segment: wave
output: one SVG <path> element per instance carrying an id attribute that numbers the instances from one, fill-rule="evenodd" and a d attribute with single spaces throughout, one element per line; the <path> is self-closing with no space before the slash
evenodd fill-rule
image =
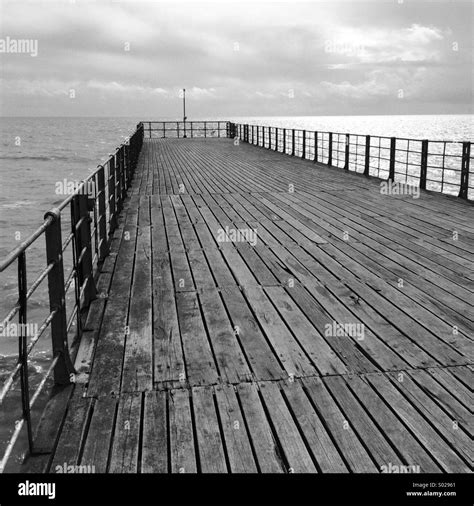
<path id="1" fill-rule="evenodd" d="M 25 200 L 20 200 L 15 202 L 6 204 L 2 204 L 0 207 L 8 209 L 22 208 L 21 207 L 33 204 L 33 201 Z"/>
<path id="2" fill-rule="evenodd" d="M 38 155 L 34 156 L 24 155 L 0 155 L 0 160 L 22 160 L 45 161 L 50 161 L 54 160 L 65 161 L 71 160 L 78 159 L 78 157 L 64 156 L 54 156 Z"/>

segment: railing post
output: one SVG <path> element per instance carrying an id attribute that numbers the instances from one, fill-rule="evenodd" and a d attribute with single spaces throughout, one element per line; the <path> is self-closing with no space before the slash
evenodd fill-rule
<path id="1" fill-rule="evenodd" d="M 88 199 L 87 194 L 80 193 L 75 195 L 72 201 L 72 208 L 73 214 L 72 225 L 75 238 L 76 262 L 77 279 L 81 290 L 83 290 L 83 303 L 80 309 L 88 307 L 91 301 L 96 298 L 97 292 L 95 285 L 93 273 L 92 252 L 90 225 L 90 219 L 88 207 Z"/>
<path id="2" fill-rule="evenodd" d="M 207 122 L 204 122 L 204 136 L 206 139 L 207 135 Z"/>
<path id="3" fill-rule="evenodd" d="M 108 190 L 109 198 L 109 233 L 112 234 L 115 229 L 117 225 L 116 209 L 115 188 L 115 155 L 111 155 L 109 162 Z"/>
<path id="4" fill-rule="evenodd" d="M 140 151 L 139 144 L 139 132 L 137 135 L 131 138 L 128 152 L 129 154 L 129 161 L 127 167 L 128 167 L 127 174 L 127 191 L 131 184 L 132 176 L 135 166 L 137 162 Z"/>
<path id="5" fill-rule="evenodd" d="M 370 161 L 370 151 L 371 147 L 370 146 L 371 142 L 370 139 L 370 135 L 366 135 L 365 150 L 365 158 L 364 175 L 367 176 L 369 175 Z"/>
<path id="6" fill-rule="evenodd" d="M 388 179 L 392 181 L 394 181 L 395 177 L 395 165 L 396 143 L 396 139 L 395 137 L 391 137 L 390 142 L 390 149 L 389 170 L 389 175 Z"/>
<path id="7" fill-rule="evenodd" d="M 318 134 L 316 130 L 314 133 L 314 162 L 316 163 L 318 160 Z"/>
<path id="8" fill-rule="evenodd" d="M 269 140 L 268 145 L 268 149 L 271 150 L 271 126 L 269 126 L 268 129 L 268 138 Z"/>
<path id="9" fill-rule="evenodd" d="M 122 187 L 122 199 L 123 201 L 126 197 L 128 186 L 128 181 L 129 177 L 128 175 L 130 163 L 130 138 L 127 143 L 123 145 L 124 150 L 123 153 L 123 174 L 122 178 L 123 182 Z"/>
<path id="10" fill-rule="evenodd" d="M 152 136 L 151 122 L 148 122 L 149 130 L 149 138 L 153 137 Z"/>
<path id="11" fill-rule="evenodd" d="M 97 175 L 98 186 L 97 190 L 98 208 L 98 212 L 99 216 L 98 220 L 99 246 L 99 261 L 103 262 L 108 253 L 108 240 L 106 230 L 106 205 L 105 182 L 105 171 L 104 166 L 100 166 L 99 171 Z"/>
<path id="12" fill-rule="evenodd" d="M 425 190 L 426 188 L 427 168 L 428 156 L 428 140 L 423 140 L 422 143 L 421 161 L 420 170 L 420 189 L 421 189 Z"/>
<path id="13" fill-rule="evenodd" d="M 277 126 L 275 129 L 275 151 L 278 152 L 278 130 L 279 130 Z"/>
<path id="14" fill-rule="evenodd" d="M 26 330 L 27 316 L 27 294 L 28 288 L 27 283 L 26 260 L 26 253 L 24 250 L 18 257 L 18 297 L 19 308 L 18 313 L 20 328 L 20 333 L 18 341 L 18 346 L 19 352 L 18 356 L 21 363 L 20 380 L 23 418 L 25 419 L 27 426 L 27 433 L 30 452 L 33 452 L 33 432 L 31 419 L 29 381 L 28 370 L 28 338 Z"/>
<path id="15" fill-rule="evenodd" d="M 166 122 L 163 122 L 163 138 L 166 138 Z"/>
<path id="16" fill-rule="evenodd" d="M 464 199 L 468 199 L 469 180 L 470 160 L 470 156 L 471 142 L 467 141 L 463 143 L 462 154 L 461 175 L 460 186 L 459 197 Z"/>
<path id="17" fill-rule="evenodd" d="M 349 170 L 349 161 L 350 153 L 349 149 L 350 145 L 350 139 L 349 134 L 346 134 L 345 139 L 345 163 L 344 168 L 345 170 Z"/>
<path id="18" fill-rule="evenodd" d="M 45 213 L 45 219 L 51 216 L 53 219 L 52 223 L 47 227 L 45 232 L 46 246 L 46 258 L 47 264 L 54 264 L 54 266 L 48 274 L 48 285 L 50 312 L 56 311 L 51 321 L 51 334 L 53 354 L 54 357 L 60 355 L 54 369 L 54 380 L 57 385 L 65 385 L 70 383 L 70 374 L 75 371 L 69 355 L 65 301 L 64 272 L 62 250 L 61 223 L 61 215 L 59 209 L 55 208 Z"/>
<path id="19" fill-rule="evenodd" d="M 123 202 L 127 194 L 127 172 L 126 174 L 127 168 L 126 164 L 127 162 L 127 154 L 126 156 L 127 147 L 124 143 L 120 148 L 120 164 L 119 168 L 120 174 L 120 188 L 119 186 L 120 194 L 120 198 L 119 213 L 123 207 Z"/>
<path id="20" fill-rule="evenodd" d="M 332 165 L 332 150 L 333 138 L 333 134 L 331 131 L 329 134 L 328 157 L 328 161 L 327 164 L 330 165 Z"/>
<path id="21" fill-rule="evenodd" d="M 302 132 L 302 154 L 301 158 L 304 159 L 306 158 L 306 132 L 304 129 Z"/>
<path id="22" fill-rule="evenodd" d="M 291 155 L 294 156 L 295 154 L 295 129 L 292 129 L 292 148 Z"/>
<path id="23" fill-rule="evenodd" d="M 179 135 L 179 122 L 176 122 L 177 130 L 177 136 L 178 140 L 180 138 Z"/>
<path id="24" fill-rule="evenodd" d="M 130 139 L 128 144 L 124 144 L 124 152 L 123 156 L 124 160 L 123 169 L 123 179 L 122 198 L 123 202 L 127 196 L 127 191 L 129 186 L 128 183 L 129 179 L 130 163 Z"/>
<path id="25" fill-rule="evenodd" d="M 283 153 L 286 154 L 286 128 L 284 128 L 283 131 Z"/>
<path id="26" fill-rule="evenodd" d="M 116 186 L 115 199 L 117 218 L 122 209 L 122 153 L 123 145 L 117 149 L 115 159 L 116 159 L 115 168 L 115 184 Z"/>

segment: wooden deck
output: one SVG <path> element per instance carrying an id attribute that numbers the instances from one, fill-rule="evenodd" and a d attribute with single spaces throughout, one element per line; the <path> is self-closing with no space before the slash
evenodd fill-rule
<path id="1" fill-rule="evenodd" d="M 72 465 L 94 466 L 95 472 L 217 473 L 272 472 L 380 472 L 395 466 L 419 466 L 419 472 L 469 472 L 472 459 L 472 372 L 474 265 L 474 205 L 458 199 L 422 192 L 420 199 L 380 195 L 379 181 L 255 147 L 226 139 L 162 140 L 145 140 L 131 193 L 98 283 L 99 298 L 93 302 L 77 358 L 78 382 L 55 395 L 38 429 L 38 444 L 52 449 L 52 453 L 27 460 L 25 470 L 56 472 L 57 466 Z M 257 242 L 217 242 L 219 229 L 257 231 Z"/>

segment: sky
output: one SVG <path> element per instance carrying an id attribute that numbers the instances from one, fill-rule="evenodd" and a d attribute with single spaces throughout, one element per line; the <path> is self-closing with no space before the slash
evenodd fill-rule
<path id="1" fill-rule="evenodd" d="M 178 118 L 183 114 L 179 89 L 186 88 L 188 119 L 246 116 L 409 114 L 465 114 L 473 112 L 473 1 L 380 0 L 372 1 L 244 1 L 192 2 L 178 1 L 44 0 L 40 1 L 0 0 L 0 116 L 131 116 L 145 119 Z"/>

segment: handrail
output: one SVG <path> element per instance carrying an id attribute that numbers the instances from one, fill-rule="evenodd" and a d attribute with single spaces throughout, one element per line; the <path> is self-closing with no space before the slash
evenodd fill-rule
<path id="1" fill-rule="evenodd" d="M 78 339 L 82 334 L 82 320 L 91 302 L 96 296 L 95 280 L 109 249 L 111 237 L 117 225 L 117 216 L 121 209 L 134 173 L 143 141 L 144 125 L 139 123 L 134 132 L 109 158 L 76 187 L 57 207 L 51 209 L 45 214 L 43 223 L 24 241 L 9 253 L 0 264 L 0 274 L 17 260 L 18 266 L 18 301 L 0 323 L 0 330 L 4 330 L 18 313 L 19 337 L 18 361 L 0 388 L 0 406 L 14 385 L 19 375 L 21 383 L 22 417 L 17 423 L 0 460 L 0 474 L 4 470 L 16 442 L 26 422 L 29 454 L 37 453 L 34 443 L 31 416 L 31 409 L 50 375 L 54 374 L 55 385 L 65 385 L 70 383 L 75 372 L 69 352 L 68 335 L 76 317 Z M 28 359 L 34 347 L 49 326 L 51 331 L 53 361 L 30 399 L 28 369 Z M 49 313 L 32 336 L 27 336 L 27 304 L 31 296 L 45 279 L 48 279 Z M 44 233 L 46 241 L 46 266 L 28 289 L 27 283 L 27 268 L 26 255 L 30 246 Z M 66 208 L 70 208 L 70 231 L 63 242 L 61 221 L 62 213 Z M 66 303 L 66 294 L 74 281 L 75 301 L 68 318 Z M 72 264 L 70 272 L 66 275 L 63 258 L 65 251 L 70 246 L 72 250 Z M 94 188 L 94 192 L 85 191 L 90 185 Z"/>
<path id="2" fill-rule="evenodd" d="M 217 120 L 187 121 L 143 121 L 140 123 L 144 125 L 144 138 L 191 138 L 198 137 L 200 138 L 229 137 L 229 132 L 230 122 L 221 120 Z M 154 131 L 157 135 L 153 134 Z"/>
<path id="3" fill-rule="evenodd" d="M 466 200 L 474 200 L 474 164 L 472 159 L 474 155 L 473 142 L 468 141 L 433 140 L 356 134 L 298 129 L 291 129 L 253 124 L 230 123 L 227 136 L 247 143 L 327 165 L 334 166 L 380 179 L 418 187 L 422 189 L 454 195 Z"/>

